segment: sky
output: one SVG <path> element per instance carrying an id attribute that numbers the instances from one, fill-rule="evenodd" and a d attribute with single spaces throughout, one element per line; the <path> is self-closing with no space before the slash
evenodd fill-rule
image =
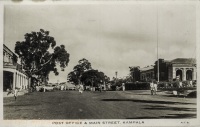
<path id="1" fill-rule="evenodd" d="M 149 65 L 153 65 L 157 58 L 157 41 L 158 43 L 158 50 L 159 58 L 162 58 L 166 60 L 171 60 L 177 58 L 196 58 L 196 10 L 195 5 L 190 5 L 183 4 L 173 5 L 164 4 L 156 6 L 155 4 L 78 4 L 70 5 L 6 5 L 4 11 L 4 44 L 13 51 L 16 41 L 24 41 L 24 34 L 33 31 L 39 31 L 40 28 L 50 31 L 50 35 L 55 38 L 57 45 L 64 44 L 68 53 L 70 54 L 70 61 L 64 72 L 60 72 L 59 76 L 56 76 L 51 72 L 49 82 L 63 82 L 67 81 L 67 74 L 72 71 L 74 66 L 77 65 L 80 59 L 85 58 L 91 62 L 93 68 L 103 72 L 111 78 L 115 76 L 115 72 L 118 71 L 118 77 L 123 77 L 129 75 L 129 66 L 137 66 L 144 67 Z"/>

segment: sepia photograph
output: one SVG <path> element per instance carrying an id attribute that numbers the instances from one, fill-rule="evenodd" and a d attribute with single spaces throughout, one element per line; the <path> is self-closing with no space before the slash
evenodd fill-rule
<path id="1" fill-rule="evenodd" d="M 197 2 L 164 2 L 152 1 L 148 2 L 126 1 L 98 1 L 94 2 L 88 1 L 83 2 L 39 1 L 32 1 L 26 2 L 22 0 L 14 0 L 1 5 L 2 16 L 2 38 L 1 42 L 2 58 L 2 83 L 1 87 L 2 99 L 2 125 L 6 127 L 15 126 L 80 126 L 189 126 L 199 126 L 198 112 L 198 73 L 197 75 L 198 49 L 198 9 Z"/>

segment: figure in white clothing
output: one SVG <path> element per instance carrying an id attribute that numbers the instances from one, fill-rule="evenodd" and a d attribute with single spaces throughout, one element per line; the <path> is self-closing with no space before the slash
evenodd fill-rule
<path id="1" fill-rule="evenodd" d="M 83 91 L 83 86 L 82 83 L 79 87 L 79 93 L 81 93 L 82 95 Z"/>
<path id="2" fill-rule="evenodd" d="M 182 86 L 182 82 L 180 80 L 179 85 L 180 89 Z"/>
<path id="3" fill-rule="evenodd" d="M 18 88 L 15 88 L 14 91 L 14 96 L 16 102 L 17 96 L 19 91 Z"/>
<path id="4" fill-rule="evenodd" d="M 153 80 L 150 84 L 150 88 L 151 94 L 152 96 L 154 92 L 154 85 Z"/>
<path id="5" fill-rule="evenodd" d="M 125 91 L 125 83 L 122 83 L 122 90 Z"/>
<path id="6" fill-rule="evenodd" d="M 154 92 L 156 96 L 157 92 L 157 84 L 156 81 L 153 85 L 155 86 L 153 86 L 154 88 Z"/>

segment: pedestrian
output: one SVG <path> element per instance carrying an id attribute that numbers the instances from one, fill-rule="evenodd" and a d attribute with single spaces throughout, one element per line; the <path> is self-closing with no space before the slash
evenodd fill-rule
<path id="1" fill-rule="evenodd" d="M 150 87 L 151 95 L 153 95 L 154 91 L 154 85 L 153 81 L 151 82 L 150 83 Z"/>
<path id="2" fill-rule="evenodd" d="M 102 91 L 102 87 L 101 83 L 99 87 L 100 91 L 101 93 Z"/>
<path id="3" fill-rule="evenodd" d="M 125 83 L 122 83 L 122 90 L 125 91 Z"/>
<path id="4" fill-rule="evenodd" d="M 14 95 L 15 101 L 16 101 L 18 94 L 18 88 L 15 88 L 14 91 Z"/>
<path id="5" fill-rule="evenodd" d="M 182 86 L 182 82 L 180 80 L 179 84 L 179 88 L 183 87 Z"/>
<path id="6" fill-rule="evenodd" d="M 193 83 L 191 79 L 189 82 L 191 88 L 192 86 L 193 88 Z"/>
<path id="7" fill-rule="evenodd" d="M 83 84 L 79 85 L 79 93 L 81 93 L 82 95 L 83 91 L 83 85 L 81 85 Z"/>
<path id="8" fill-rule="evenodd" d="M 154 89 L 155 96 L 157 93 L 157 83 L 156 81 L 153 85 Z"/>

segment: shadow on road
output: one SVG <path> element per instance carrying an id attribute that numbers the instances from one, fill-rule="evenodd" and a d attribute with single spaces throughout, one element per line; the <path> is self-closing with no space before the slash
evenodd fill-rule
<path id="1" fill-rule="evenodd" d="M 190 108 L 176 107 L 171 107 L 167 106 L 169 107 L 165 106 L 148 106 L 148 108 L 144 108 L 144 109 L 153 110 L 167 110 L 180 111 L 191 111 L 196 112 L 196 108 Z"/>
<path id="2" fill-rule="evenodd" d="M 161 118 L 178 118 L 176 119 L 184 118 L 188 118 L 186 119 L 191 118 L 196 118 L 198 116 L 195 114 L 169 114 L 166 116 L 161 116 Z"/>
<path id="3" fill-rule="evenodd" d="M 143 100 L 129 99 L 103 99 L 100 101 L 129 101 L 143 103 L 148 103 L 161 104 L 185 104 L 183 105 L 187 104 L 185 105 L 189 104 L 187 105 L 192 104 L 196 104 L 194 103 L 188 103 L 180 102 L 166 101 L 155 101 L 151 100 L 153 101 L 149 100 Z"/>
<path id="4" fill-rule="evenodd" d="M 20 106 L 37 106 L 42 104 L 17 104 L 19 105 L 15 104 L 10 104 L 12 105 L 3 105 L 7 107 Z"/>
<path id="5" fill-rule="evenodd" d="M 166 116 L 152 117 L 140 117 L 126 118 L 127 119 L 166 119 L 175 118 L 179 119 L 188 118 L 186 119 L 191 118 L 189 119 L 194 118 L 195 118 L 198 116 L 195 114 L 169 114 Z"/>
<path id="6" fill-rule="evenodd" d="M 159 119 L 159 117 L 134 117 L 132 118 L 125 118 L 128 119 Z"/>

